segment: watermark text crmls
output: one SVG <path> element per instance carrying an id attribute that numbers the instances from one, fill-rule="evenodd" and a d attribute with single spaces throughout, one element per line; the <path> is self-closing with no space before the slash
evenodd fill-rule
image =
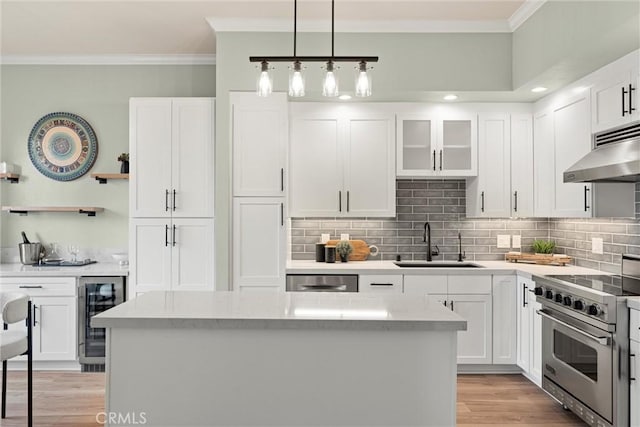
<path id="1" fill-rule="evenodd" d="M 146 425 L 147 423 L 146 412 L 128 412 L 124 413 L 116 412 L 100 412 L 96 414 L 96 423 L 103 425 L 107 424 L 110 425 L 126 426 L 133 425 L 131 426 L 140 425 Z"/>

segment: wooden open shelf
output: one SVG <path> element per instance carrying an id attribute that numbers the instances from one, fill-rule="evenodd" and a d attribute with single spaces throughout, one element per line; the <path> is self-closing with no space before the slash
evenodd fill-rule
<path id="1" fill-rule="evenodd" d="M 20 175 L 19 174 L 11 173 L 0 173 L 0 179 L 6 180 L 11 182 L 12 183 L 18 183 Z"/>
<path id="2" fill-rule="evenodd" d="M 2 206 L 1 209 L 6 212 L 24 215 L 35 212 L 72 212 L 81 214 L 85 214 L 89 216 L 95 216 L 99 212 L 103 212 L 105 208 L 99 207 L 82 207 L 74 206 L 56 207 L 52 206 L 40 207 L 35 207 L 31 206 L 27 207 L 17 206 Z"/>
<path id="3" fill-rule="evenodd" d="M 100 184 L 106 184 L 109 179 L 113 179 L 128 180 L 129 178 L 129 174 L 115 173 L 93 173 L 89 176 L 96 179 Z"/>

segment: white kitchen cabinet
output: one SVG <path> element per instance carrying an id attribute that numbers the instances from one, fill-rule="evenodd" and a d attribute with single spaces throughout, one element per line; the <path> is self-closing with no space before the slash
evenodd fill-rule
<path id="1" fill-rule="evenodd" d="M 358 292 L 363 293 L 390 294 L 401 294 L 403 291 L 403 275 L 359 275 L 358 282 Z"/>
<path id="2" fill-rule="evenodd" d="M 133 298 L 137 293 L 153 290 L 214 290 L 213 264 L 214 254 L 213 252 L 214 240 L 213 219 L 183 218 L 166 219 L 162 218 L 136 218 L 130 220 L 130 245 L 129 298 Z"/>
<path id="3" fill-rule="evenodd" d="M 639 76 L 640 70 L 638 52 L 636 51 L 606 66 L 594 73 L 591 91 L 591 114 L 593 132 L 599 132 L 640 119 L 640 105 L 638 98 L 640 80 Z"/>
<path id="4" fill-rule="evenodd" d="M 478 127 L 479 131 L 478 144 L 478 176 L 467 180 L 467 215 L 471 217 L 509 217 L 511 213 L 510 185 L 511 181 L 511 126 L 509 114 L 492 113 L 494 114 L 480 114 Z"/>
<path id="5" fill-rule="evenodd" d="M 404 275 L 404 293 L 412 295 L 426 296 L 431 300 L 442 303 L 451 310 L 461 315 L 467 322 L 467 331 L 458 331 L 458 364 L 492 364 L 492 287 L 490 275 L 422 275 Z"/>
<path id="6" fill-rule="evenodd" d="M 533 294 L 529 292 L 534 289 L 535 283 L 531 280 L 518 275 L 516 287 L 517 295 L 516 299 L 517 307 L 517 317 L 516 321 L 517 327 L 517 365 L 526 373 L 530 372 L 531 364 L 531 349 L 530 349 L 532 329 L 532 324 L 531 307 L 534 300 Z"/>
<path id="7" fill-rule="evenodd" d="M 213 217 L 213 170 L 214 100 L 210 98 L 131 98 L 130 103 L 130 189 L 129 196 L 131 217 Z"/>
<path id="8" fill-rule="evenodd" d="M 533 125 L 534 145 L 534 168 L 532 177 L 532 181 L 534 186 L 533 217 L 550 217 L 552 209 L 551 203 L 556 181 L 553 171 L 554 170 L 553 133 L 554 125 L 552 112 L 549 109 L 541 112 L 534 114 Z"/>
<path id="9" fill-rule="evenodd" d="M 32 303 L 33 344 L 33 361 L 77 361 L 77 317 L 76 278 L 46 277 L 22 277 L 20 278 L 1 278 L 0 283 L 0 292 L 22 292 L 30 296 Z M 24 321 L 15 324 L 9 325 L 9 329 L 25 329 Z M 26 360 L 26 356 L 21 356 L 18 360 Z"/>
<path id="10" fill-rule="evenodd" d="M 517 310 L 516 305 L 517 297 L 516 276 L 510 275 L 501 276 L 494 274 L 492 282 L 492 305 L 493 345 L 492 364 L 507 364 L 512 365 L 517 362 Z"/>
<path id="11" fill-rule="evenodd" d="M 274 93 L 268 97 L 258 97 L 254 92 L 231 92 L 230 97 L 233 126 L 232 132 L 233 144 L 233 196 L 264 197 L 283 197 L 285 193 L 288 131 L 288 108 L 287 97 L 285 93 Z"/>
<path id="12" fill-rule="evenodd" d="M 458 177 L 475 176 L 477 172 L 477 119 L 474 114 L 454 113 L 439 114 L 435 113 L 429 114 L 402 114 L 397 116 L 397 177 Z"/>
<path id="13" fill-rule="evenodd" d="M 640 342 L 632 340 L 630 342 L 630 367 L 630 403 L 631 401 L 630 410 L 630 426 L 636 426 L 640 425 L 640 404 L 637 403 L 640 402 Z"/>
<path id="14" fill-rule="evenodd" d="M 479 115 L 478 164 L 478 176 L 467 180 L 467 217 L 503 218 L 533 216 L 533 131 L 532 116 L 528 114 L 491 113 Z"/>
<path id="15" fill-rule="evenodd" d="M 238 290 L 245 287 L 278 287 L 284 292 L 286 253 L 285 205 L 283 198 L 261 198 L 235 197 L 234 202 L 233 232 L 234 236 L 233 253 L 233 289 Z"/>
<path id="16" fill-rule="evenodd" d="M 290 157 L 291 166 L 290 183 L 291 216 L 296 217 L 365 217 L 395 217 L 395 168 L 394 115 L 356 104 L 344 105 L 306 103 L 292 106 Z"/>
<path id="17" fill-rule="evenodd" d="M 542 386 L 542 317 L 537 312 L 542 309 L 542 305 L 537 301 L 531 303 L 531 323 L 532 323 L 530 347 L 531 355 L 531 362 L 530 366 L 529 377 L 534 383 L 540 387 Z"/>

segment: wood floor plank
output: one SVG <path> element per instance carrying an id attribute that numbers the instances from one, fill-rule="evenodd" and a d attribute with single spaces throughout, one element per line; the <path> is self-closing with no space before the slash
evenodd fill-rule
<path id="1" fill-rule="evenodd" d="M 459 426 L 467 427 L 476 426 L 561 427 L 584 426 L 580 419 L 568 411 L 563 410 L 561 406 L 536 386 L 520 375 L 458 375 L 457 421 Z M 52 372 L 34 372 L 34 425 L 38 427 L 97 427 L 101 426 L 96 420 L 96 415 L 104 410 L 104 393 L 105 377 L 102 373 Z M 0 427 L 24 427 L 26 423 L 26 372 L 8 372 L 7 418 L 0 421 Z"/>

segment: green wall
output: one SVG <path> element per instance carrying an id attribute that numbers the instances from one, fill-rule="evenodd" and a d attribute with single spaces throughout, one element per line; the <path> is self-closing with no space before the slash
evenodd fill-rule
<path id="1" fill-rule="evenodd" d="M 24 230 L 32 239 L 44 242 L 57 242 L 65 245 L 73 241 L 85 248 L 103 248 L 126 249 L 128 245 L 128 181 L 110 181 L 104 186 L 89 177 L 90 172 L 119 172 L 119 163 L 116 159 L 121 152 L 128 152 L 128 102 L 130 97 L 186 96 L 215 96 L 215 65 L 151 65 L 47 66 L 3 65 L 0 73 L 1 105 L 0 159 L 21 166 L 21 179 L 18 185 L 0 181 L 2 205 L 64 206 L 69 205 L 99 206 L 105 208 L 105 212 L 94 217 L 68 213 L 43 213 L 20 216 L 3 213 L 0 217 L 1 247 L 14 247 L 20 240 L 20 231 Z M 27 151 L 27 140 L 31 128 L 42 116 L 55 111 L 71 112 L 81 116 L 90 123 L 97 135 L 99 148 L 97 160 L 89 173 L 72 182 L 58 182 L 41 175 L 31 164 Z"/>
<path id="2" fill-rule="evenodd" d="M 609 1 L 548 1 L 531 17 L 513 33 L 513 76 L 514 90 L 531 81 L 536 81 L 552 87 L 554 79 L 562 78 L 565 83 L 577 80 L 592 71 L 640 47 L 640 1 Z"/>

